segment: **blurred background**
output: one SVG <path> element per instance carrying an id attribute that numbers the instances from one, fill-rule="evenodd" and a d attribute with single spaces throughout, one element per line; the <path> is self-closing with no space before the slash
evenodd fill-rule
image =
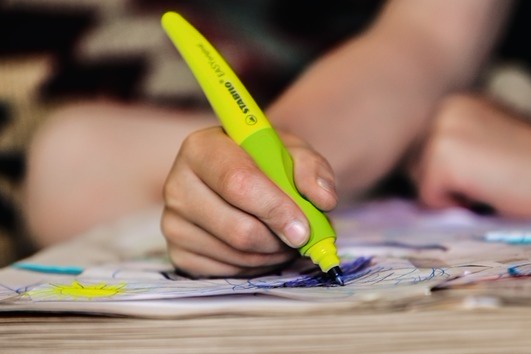
<path id="1" fill-rule="evenodd" d="M 180 11 L 205 34 L 225 56 L 261 105 L 265 106 L 314 58 L 346 37 L 363 30 L 372 20 L 383 2 L 374 0 L 292 0 L 288 1 L 274 0 L 207 0 L 185 1 L 173 0 L 0 0 L 0 267 L 32 252 L 20 211 L 20 194 L 24 180 L 26 147 L 36 129 L 44 122 L 51 111 L 73 102 L 104 99 L 126 102 L 145 102 L 161 106 L 209 109 L 204 96 L 184 63 L 161 29 L 160 17 L 166 10 Z M 531 31 L 531 1 L 518 1 L 508 27 L 478 85 L 482 87 L 519 110 L 531 112 L 531 79 L 529 73 L 531 57 L 528 35 Z"/>

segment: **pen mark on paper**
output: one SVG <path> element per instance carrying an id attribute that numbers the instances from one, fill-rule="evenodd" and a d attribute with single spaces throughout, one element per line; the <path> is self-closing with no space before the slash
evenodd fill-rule
<path id="1" fill-rule="evenodd" d="M 300 276 L 293 279 L 287 280 L 280 279 L 277 281 L 255 279 L 247 281 L 249 286 L 259 289 L 290 288 L 333 287 L 339 286 L 336 281 L 316 267 L 316 270 L 307 275 Z M 346 285 L 353 280 L 367 274 L 367 268 L 371 262 L 371 257 L 359 257 L 352 262 L 341 265 L 343 273 L 342 277 Z"/>
<path id="2" fill-rule="evenodd" d="M 108 284 L 104 282 L 93 284 L 84 284 L 76 280 L 71 283 L 69 284 L 55 284 L 51 283 L 46 287 L 28 291 L 24 294 L 31 297 L 36 295 L 40 297 L 46 297 L 62 299 L 73 299 L 71 300 L 82 299 L 109 298 L 123 293 L 126 283 L 114 284 Z"/>

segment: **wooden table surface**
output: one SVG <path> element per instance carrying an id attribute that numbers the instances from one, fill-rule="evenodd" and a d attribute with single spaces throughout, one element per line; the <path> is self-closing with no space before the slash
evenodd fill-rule
<path id="1" fill-rule="evenodd" d="M 90 352 L 119 353 L 337 353 L 525 353 L 531 353 L 531 307 L 508 307 L 495 309 L 376 312 L 353 312 L 311 315 L 269 316 L 223 316 L 165 320 L 157 319 L 117 318 L 110 317 L 12 314 L 0 317 L 0 353 L 86 353 Z"/>

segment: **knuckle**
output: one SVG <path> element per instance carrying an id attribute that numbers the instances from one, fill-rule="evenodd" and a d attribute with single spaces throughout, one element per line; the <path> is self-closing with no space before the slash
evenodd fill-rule
<path id="1" fill-rule="evenodd" d="M 174 244 L 180 239 L 181 235 L 180 233 L 181 227 L 180 227 L 176 217 L 171 213 L 165 210 L 162 215 L 160 222 L 161 231 L 165 238 L 170 242 Z"/>
<path id="2" fill-rule="evenodd" d="M 164 205 L 172 210 L 176 211 L 183 210 L 185 207 L 187 194 L 185 188 L 186 183 L 183 180 L 182 174 L 174 170 L 166 180 L 163 185 L 162 190 L 162 194 Z"/>
<path id="3" fill-rule="evenodd" d="M 171 222 L 168 217 L 164 216 L 161 219 L 160 225 L 162 234 L 168 239 L 172 239 L 173 237 L 173 232 L 174 228 L 171 226 Z"/>
<path id="4" fill-rule="evenodd" d="M 182 142 L 178 154 L 178 158 L 185 159 L 189 156 L 197 156 L 201 154 L 204 149 L 206 136 L 205 138 L 206 130 L 204 129 L 202 130 L 194 131 L 185 137 Z"/>
<path id="5" fill-rule="evenodd" d="M 163 191 L 164 203 L 169 206 L 173 207 L 180 198 L 178 198 L 178 196 L 180 192 L 177 184 L 173 181 L 168 181 L 164 183 L 163 187 Z"/>
<path id="6" fill-rule="evenodd" d="M 240 168 L 232 168 L 227 170 L 221 175 L 220 180 L 220 189 L 221 193 L 237 200 L 245 198 L 250 192 L 254 188 L 253 177 L 254 176 L 250 168 L 246 167 L 242 167 Z"/>
<path id="7" fill-rule="evenodd" d="M 164 198 L 164 202 L 165 206 L 178 213 L 185 208 L 185 205 L 184 198 L 180 197 L 180 196 L 179 192 L 172 192 L 166 193 L 165 191 Z M 171 187 L 174 188 L 176 187 Z"/>
<path id="8" fill-rule="evenodd" d="M 271 200 L 268 204 L 266 208 L 266 212 L 263 218 L 266 223 L 272 223 L 276 221 L 281 223 L 281 224 L 285 223 L 285 220 L 290 220 L 295 219 L 293 211 L 292 203 L 287 201 L 283 198 L 285 200 Z"/>
<path id="9" fill-rule="evenodd" d="M 257 239 L 260 238 L 263 229 L 261 224 L 259 221 L 248 218 L 244 218 L 243 220 L 240 220 L 233 225 L 229 237 L 229 241 L 234 248 L 240 251 L 245 252 L 251 252 L 256 250 L 258 245 Z"/>
<path id="10" fill-rule="evenodd" d="M 165 205 L 170 207 L 175 208 L 179 207 L 180 202 L 183 198 L 183 191 L 182 174 L 179 167 L 179 162 L 176 160 L 172 169 L 163 184 L 162 189 L 162 194 L 163 200 Z"/>
<path id="11" fill-rule="evenodd" d="M 317 176 L 325 177 L 330 180 L 334 180 L 334 174 L 330 164 L 323 156 L 312 150 L 304 149 L 294 159 L 295 176 L 296 182 L 302 183 L 304 188 L 313 188 L 313 183 L 316 179 Z M 305 184 L 308 184 L 312 187 L 309 187 Z"/>
<path id="12" fill-rule="evenodd" d="M 201 133 L 196 131 L 197 132 L 193 132 L 185 137 L 181 145 L 183 145 L 181 149 L 185 151 L 185 152 L 195 148 L 199 143 L 200 137 L 201 137 Z"/>

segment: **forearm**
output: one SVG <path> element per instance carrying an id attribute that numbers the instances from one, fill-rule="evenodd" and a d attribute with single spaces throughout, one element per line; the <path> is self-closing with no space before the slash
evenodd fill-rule
<path id="1" fill-rule="evenodd" d="M 418 64 L 437 64 L 439 79 L 448 88 L 461 87 L 470 83 L 475 77 L 502 31 L 513 1 L 509 0 L 434 0 L 427 1 L 418 0 L 390 0 L 370 31 L 381 37 L 396 43 L 397 54 L 408 55 L 413 63 L 417 57 Z"/>
<path id="2" fill-rule="evenodd" d="M 339 191 L 349 194 L 365 190 L 391 169 L 426 123 L 432 109 L 437 100 L 451 90 L 469 84 L 475 75 L 475 69 L 485 58 L 495 39 L 479 41 L 476 37 L 483 37 L 481 30 L 491 31 L 489 38 L 494 38 L 505 14 L 495 5 L 501 3 L 493 0 L 473 0 L 469 1 L 451 0 L 400 0 L 389 3 L 372 27 L 364 34 L 347 42 L 318 61 L 306 71 L 292 87 L 271 107 L 268 113 L 275 124 L 300 136 L 308 141 L 330 161 L 337 175 Z M 458 31 L 457 25 L 468 26 L 457 33 L 466 32 L 459 38 L 453 38 L 453 34 L 445 32 L 451 26 L 453 31 Z M 455 18 L 456 25 L 450 26 L 444 16 Z M 491 23 L 494 18 L 498 18 L 496 26 Z M 497 11 L 498 16 L 490 18 L 491 14 Z M 510 2 L 503 2 L 505 9 Z"/>

